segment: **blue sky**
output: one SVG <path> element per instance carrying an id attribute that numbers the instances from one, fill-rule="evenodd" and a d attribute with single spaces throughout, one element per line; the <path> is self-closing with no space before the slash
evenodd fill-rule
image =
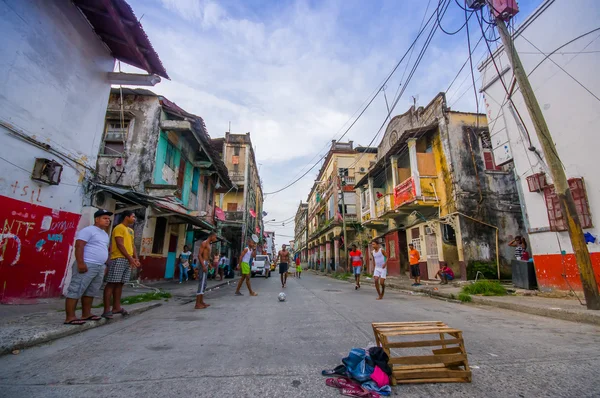
<path id="1" fill-rule="evenodd" d="M 286 185 L 306 170 L 311 159 L 326 152 L 328 143 L 342 134 L 353 114 L 385 78 L 416 36 L 427 6 L 424 0 L 227 0 L 219 1 L 193 0 L 128 0 L 172 79 L 161 83 L 151 90 L 165 96 L 190 112 L 202 116 L 212 137 L 222 137 L 231 121 L 232 133 L 250 132 L 255 148 L 265 192 L 271 192 Z M 445 90 L 467 58 L 466 30 L 452 36 L 437 32 L 421 64 L 395 109 L 394 114 L 404 113 L 416 97 L 417 105 L 425 105 L 439 92 Z M 266 197 L 265 209 L 269 214 L 266 219 L 282 220 L 293 216 L 300 201 L 305 201 L 318 171 L 318 167 L 289 189 Z M 373 138 L 387 113 L 384 97 L 380 94 L 345 138 L 366 146 Z M 458 110 L 475 111 L 475 100 L 467 67 L 447 94 L 449 106 Z M 464 23 L 464 12 L 452 1 L 442 21 L 445 30 L 455 30 Z M 404 62 L 387 85 L 386 92 L 389 102 L 394 97 L 406 66 Z M 522 21 L 543 0 L 522 0 L 516 22 Z M 293 224 L 270 226 L 279 235 L 293 235 Z M 482 36 L 474 17 L 470 25 L 473 44 Z M 486 50 L 482 42 L 473 57 L 476 66 Z M 431 0 L 427 16 L 437 5 L 437 0 Z M 422 44 L 422 39 L 414 52 L 409 70 Z M 278 245 L 289 239 L 280 237 Z M 379 144 L 381 134 L 373 144 Z"/>

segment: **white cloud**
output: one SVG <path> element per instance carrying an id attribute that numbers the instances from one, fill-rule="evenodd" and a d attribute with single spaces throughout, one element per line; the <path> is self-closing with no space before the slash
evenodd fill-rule
<path id="1" fill-rule="evenodd" d="M 408 2 L 386 1 L 381 2 L 345 1 L 310 2 L 301 0 L 271 4 L 256 2 L 220 2 L 201 0 L 158 0 L 154 3 L 130 0 L 137 14 L 144 13 L 143 26 L 172 79 L 153 88 L 188 111 L 204 117 L 211 137 L 223 136 L 230 122 L 234 133 L 251 132 L 266 192 L 278 189 L 290 182 L 303 169 L 294 159 L 307 160 L 323 150 L 334 136 L 346 130 L 341 128 L 389 72 L 413 39 L 426 5 L 418 1 Z M 412 103 L 410 96 L 419 94 L 419 105 L 425 105 L 439 92 L 444 90 L 464 61 L 467 53 L 464 37 L 451 39 L 439 33 L 394 114 L 404 113 Z M 284 219 L 294 215 L 299 202 L 306 199 L 318 167 L 304 179 L 286 191 L 267 199 L 268 219 Z M 385 101 L 380 95 L 361 119 L 344 139 L 352 139 L 358 144 L 367 145 L 383 121 L 386 111 Z M 403 70 L 402 64 L 397 75 L 390 81 L 386 92 L 391 102 Z M 473 95 L 467 95 L 456 105 L 473 110 Z M 278 227 L 278 232 L 293 236 L 293 227 Z M 454 20 L 448 18 L 447 25 L 451 28 L 460 15 Z"/>

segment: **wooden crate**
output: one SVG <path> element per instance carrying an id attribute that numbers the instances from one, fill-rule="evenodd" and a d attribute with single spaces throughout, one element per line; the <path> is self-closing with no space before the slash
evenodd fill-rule
<path id="1" fill-rule="evenodd" d="M 403 322 L 373 323 L 372 325 L 377 345 L 383 348 L 390 358 L 389 363 L 393 373 L 391 380 L 392 384 L 459 382 L 471 382 L 471 371 L 469 366 L 461 330 L 451 328 L 439 321 L 424 321 L 422 322 Z M 405 348 L 432 347 L 432 355 L 404 356 L 394 354 Z M 427 336 L 427 339 L 415 339 L 416 336 Z"/>

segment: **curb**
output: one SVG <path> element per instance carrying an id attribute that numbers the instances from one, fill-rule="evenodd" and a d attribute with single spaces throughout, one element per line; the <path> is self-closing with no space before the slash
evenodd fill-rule
<path id="1" fill-rule="evenodd" d="M 386 284 L 386 287 L 394 290 L 408 293 L 417 292 L 423 295 L 431 298 L 464 305 L 473 304 L 483 305 L 524 313 L 562 320 L 600 326 L 600 316 L 591 315 L 586 313 L 575 312 L 567 309 L 555 309 L 538 307 L 534 307 L 517 303 L 504 302 L 492 300 L 479 296 L 471 295 L 472 299 L 472 303 L 464 303 L 459 300 L 454 299 L 448 294 L 428 289 L 411 289 L 408 287 L 401 287 L 394 284 Z M 317 272 L 314 273 L 321 276 L 328 276 L 335 279 L 329 275 Z M 370 281 L 361 281 L 361 283 L 375 285 Z M 347 281 L 351 284 L 355 281 Z"/>
<path id="2" fill-rule="evenodd" d="M 125 317 L 115 318 L 110 321 L 104 318 L 99 321 L 91 321 L 81 326 L 59 325 L 57 329 L 35 333 L 30 338 L 19 340 L 18 338 L 15 342 L 11 342 L 6 345 L 2 344 L 0 347 L 0 356 L 12 353 L 15 350 L 21 350 L 25 348 L 30 348 L 39 345 L 57 340 L 61 338 L 80 333 L 110 323 L 121 322 Z M 153 303 L 128 310 L 130 316 L 142 313 L 155 308 L 162 306 L 162 303 Z"/>

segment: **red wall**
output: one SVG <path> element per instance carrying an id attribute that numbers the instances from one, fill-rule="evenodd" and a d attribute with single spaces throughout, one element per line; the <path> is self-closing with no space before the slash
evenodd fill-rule
<path id="1" fill-rule="evenodd" d="M 0 237 L 0 302 L 5 303 L 15 302 L 21 299 L 57 297 L 61 295 L 61 285 L 70 257 L 78 223 L 81 216 L 77 214 L 55 210 L 6 197 L 0 195 L 0 222 L 2 226 L 2 233 Z"/>
<path id="2" fill-rule="evenodd" d="M 533 255 L 536 272 L 537 283 L 540 289 L 547 289 L 570 290 L 569 283 L 574 290 L 582 290 L 582 286 L 579 272 L 575 258 L 575 255 L 571 253 L 564 256 L 560 254 Z M 600 286 L 600 253 L 590 253 L 590 255 L 596 279 Z M 567 282 L 562 274 L 566 275 Z"/>
<path id="3" fill-rule="evenodd" d="M 400 275 L 400 254 L 398 239 L 398 231 L 385 235 L 386 249 L 388 255 L 387 264 L 388 272 L 387 270 L 388 275 L 392 276 L 396 276 Z M 394 257 L 390 257 L 392 252 L 395 254 Z M 393 250 L 391 249 L 393 245 Z"/>
<path id="4" fill-rule="evenodd" d="M 164 279 L 166 267 L 167 257 L 141 256 L 140 260 L 141 268 L 140 266 L 139 276 L 141 280 L 160 280 Z"/>

